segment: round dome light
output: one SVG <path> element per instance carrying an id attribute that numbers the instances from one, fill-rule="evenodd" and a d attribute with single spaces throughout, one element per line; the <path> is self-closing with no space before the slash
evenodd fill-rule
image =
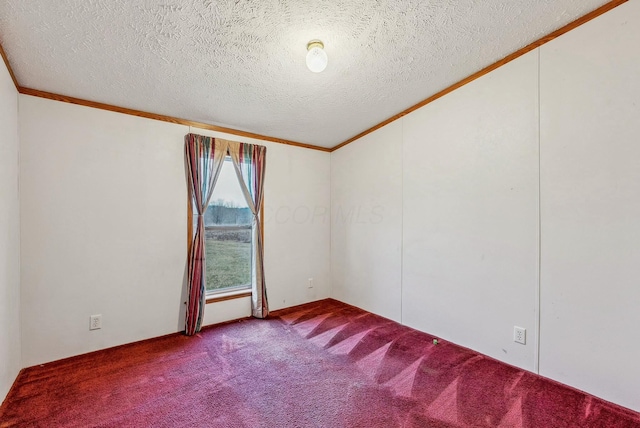
<path id="1" fill-rule="evenodd" d="M 318 40 L 313 40 L 308 43 L 307 47 L 306 64 L 309 69 L 313 72 L 318 73 L 323 71 L 326 67 L 328 62 L 328 58 L 326 53 L 324 50 L 324 46 L 322 42 Z"/>

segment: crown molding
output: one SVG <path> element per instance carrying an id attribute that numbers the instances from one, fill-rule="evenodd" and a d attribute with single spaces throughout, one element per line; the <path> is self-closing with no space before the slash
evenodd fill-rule
<path id="1" fill-rule="evenodd" d="M 21 94 L 33 96 L 63 102 L 94 108 L 136 116 L 161 121 L 167 122 L 208 130 L 249 138 L 257 139 L 281 144 L 327 152 L 331 150 L 330 148 L 322 147 L 268 136 L 214 125 L 185 119 L 117 106 L 73 97 L 58 94 L 20 86 L 18 89 Z"/>
<path id="2" fill-rule="evenodd" d="M 1 56 L 10 75 L 17 90 L 19 90 L 19 85 L 16 78 L 5 51 L 4 50 L 1 44 L 0 45 L 0 56 Z"/>

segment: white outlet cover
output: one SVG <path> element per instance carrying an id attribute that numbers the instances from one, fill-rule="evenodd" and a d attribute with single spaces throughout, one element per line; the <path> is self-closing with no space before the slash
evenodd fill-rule
<path id="1" fill-rule="evenodd" d="M 98 315 L 92 315 L 90 318 L 90 330 L 94 330 L 101 329 L 101 319 L 102 315 L 100 314 Z"/>
<path id="2" fill-rule="evenodd" d="M 524 328 L 515 326 L 514 329 L 514 342 L 522 344 L 526 344 L 526 329 Z"/>

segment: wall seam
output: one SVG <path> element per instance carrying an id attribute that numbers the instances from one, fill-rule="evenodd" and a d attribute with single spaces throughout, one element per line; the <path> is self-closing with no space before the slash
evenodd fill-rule
<path id="1" fill-rule="evenodd" d="M 329 158 L 329 270 L 328 281 L 329 279 L 328 297 L 334 298 L 333 260 L 333 209 L 333 172 L 333 152 L 328 152 Z"/>
<path id="2" fill-rule="evenodd" d="M 400 238 L 400 324 L 403 324 L 403 307 L 404 295 L 403 291 L 404 279 L 404 205 L 405 198 L 404 191 L 405 193 L 404 179 L 404 143 L 405 145 L 404 130 L 405 120 L 404 117 L 400 119 L 401 127 L 400 156 L 401 154 L 400 183 L 401 187 L 400 222 L 401 233 Z"/>
<path id="3" fill-rule="evenodd" d="M 23 314 L 22 257 L 22 208 L 21 185 L 21 156 L 22 142 L 20 128 L 21 119 L 20 102 L 20 93 L 16 90 L 16 109 L 17 113 L 16 122 L 17 154 L 17 185 L 18 207 L 18 288 L 18 326 L 19 348 L 19 363 L 21 371 L 24 367 L 23 358 Z"/>
<path id="4" fill-rule="evenodd" d="M 540 88 L 541 80 L 541 47 L 537 48 L 537 99 L 538 109 L 537 113 L 538 137 L 538 216 L 538 253 L 537 280 L 535 298 L 536 312 L 535 323 L 536 335 L 535 333 L 536 345 L 534 351 L 534 372 L 540 374 L 539 364 L 540 356 L 540 335 L 541 316 L 540 312 L 541 306 L 541 221 L 541 97 L 540 99 L 541 92 Z"/>

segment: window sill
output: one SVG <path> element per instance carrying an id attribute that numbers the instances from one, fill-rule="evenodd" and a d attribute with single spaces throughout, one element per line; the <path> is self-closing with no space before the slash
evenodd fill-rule
<path id="1" fill-rule="evenodd" d="M 206 304 L 214 303 L 229 300 L 247 297 L 251 297 L 251 289 L 241 289 L 239 290 L 232 290 L 232 291 L 210 294 L 206 296 Z"/>

